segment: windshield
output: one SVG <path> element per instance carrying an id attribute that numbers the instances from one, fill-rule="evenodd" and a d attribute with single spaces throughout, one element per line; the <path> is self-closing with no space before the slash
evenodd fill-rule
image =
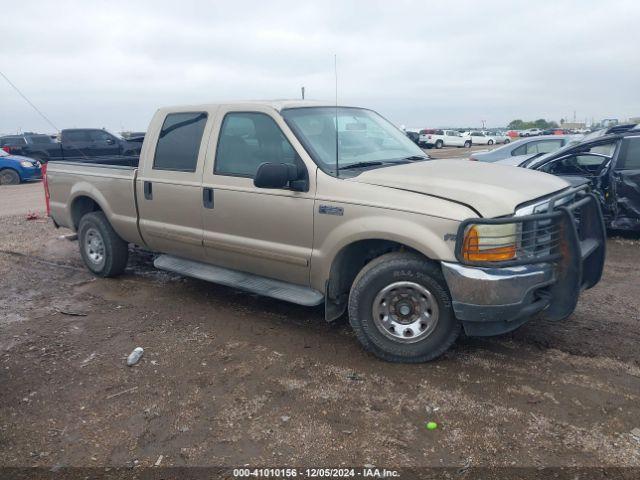
<path id="1" fill-rule="evenodd" d="M 323 170 L 330 172 L 336 172 L 336 142 L 339 146 L 337 158 L 338 168 L 355 167 L 357 163 L 366 166 L 404 162 L 408 159 L 427 158 L 423 151 L 410 140 L 402 131 L 373 111 L 357 108 L 337 107 L 308 107 L 304 108 L 285 109 L 280 113 L 309 153 Z M 338 126 L 336 139 L 336 116 Z"/>
<path id="2" fill-rule="evenodd" d="M 0 150 L 0 157 L 3 156 L 7 156 L 9 155 L 5 150 L 1 149 Z"/>

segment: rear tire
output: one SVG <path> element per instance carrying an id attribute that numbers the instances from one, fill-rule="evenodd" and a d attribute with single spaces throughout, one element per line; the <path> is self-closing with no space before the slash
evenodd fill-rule
<path id="1" fill-rule="evenodd" d="M 466 148 L 471 148 L 472 144 L 472 142 L 470 141 L 465 141 L 464 146 Z"/>
<path id="2" fill-rule="evenodd" d="M 111 277 L 116 276 L 124 272 L 128 259 L 128 244 L 116 234 L 103 212 L 99 211 L 86 214 L 81 218 L 78 230 L 78 236 L 81 255 L 87 267 L 91 272 L 100 277 Z"/>
<path id="3" fill-rule="evenodd" d="M 437 149 L 441 149 L 443 146 L 443 141 L 441 140 L 437 140 L 435 143 L 435 148 Z"/>
<path id="4" fill-rule="evenodd" d="M 416 254 L 400 252 L 385 254 L 367 264 L 356 277 L 349 296 L 349 321 L 358 339 L 365 348 L 383 360 L 406 363 L 418 363 L 432 360 L 443 354 L 456 340 L 460 332 L 460 324 L 454 314 L 448 289 L 439 266 Z"/>
<path id="5" fill-rule="evenodd" d="M 7 169 L 0 170 L 0 185 L 17 185 L 21 183 L 21 179 L 19 174 L 14 170 L 10 168 L 5 168 Z"/>
<path id="6" fill-rule="evenodd" d="M 489 140 L 488 143 L 488 145 L 493 145 L 494 144 L 493 140 Z"/>
<path id="7" fill-rule="evenodd" d="M 506 138 L 508 139 L 505 139 L 504 144 L 508 144 L 510 143 L 510 139 Z"/>

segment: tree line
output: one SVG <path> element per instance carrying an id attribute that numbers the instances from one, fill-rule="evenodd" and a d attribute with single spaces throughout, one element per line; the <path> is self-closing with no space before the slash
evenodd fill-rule
<path id="1" fill-rule="evenodd" d="M 548 121 L 544 119 L 538 119 L 534 121 L 524 121 L 520 119 L 517 119 L 510 122 L 507 126 L 508 129 L 513 130 L 522 130 L 534 128 L 545 129 L 558 128 L 559 126 L 557 122 L 553 121 Z"/>

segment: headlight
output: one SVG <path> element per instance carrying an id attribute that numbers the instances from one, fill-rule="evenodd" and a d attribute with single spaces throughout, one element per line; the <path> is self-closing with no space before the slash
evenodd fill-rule
<path id="1" fill-rule="evenodd" d="M 505 261 L 514 259 L 516 256 L 516 249 L 519 237 L 519 229 L 517 224 L 513 223 L 507 223 L 505 224 L 471 224 L 466 229 L 461 253 L 464 260 L 472 262 L 478 262 Z"/>
<path id="2" fill-rule="evenodd" d="M 32 162 L 28 161 L 21 161 L 20 163 L 22 167 L 29 168 L 35 167 L 34 166 L 34 164 Z"/>

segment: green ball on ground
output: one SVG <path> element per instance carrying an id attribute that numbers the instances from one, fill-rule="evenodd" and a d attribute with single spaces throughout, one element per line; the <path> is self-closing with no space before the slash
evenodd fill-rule
<path id="1" fill-rule="evenodd" d="M 435 422 L 434 422 L 431 421 L 426 424 L 426 428 L 429 430 L 434 430 L 438 428 L 438 424 Z"/>

